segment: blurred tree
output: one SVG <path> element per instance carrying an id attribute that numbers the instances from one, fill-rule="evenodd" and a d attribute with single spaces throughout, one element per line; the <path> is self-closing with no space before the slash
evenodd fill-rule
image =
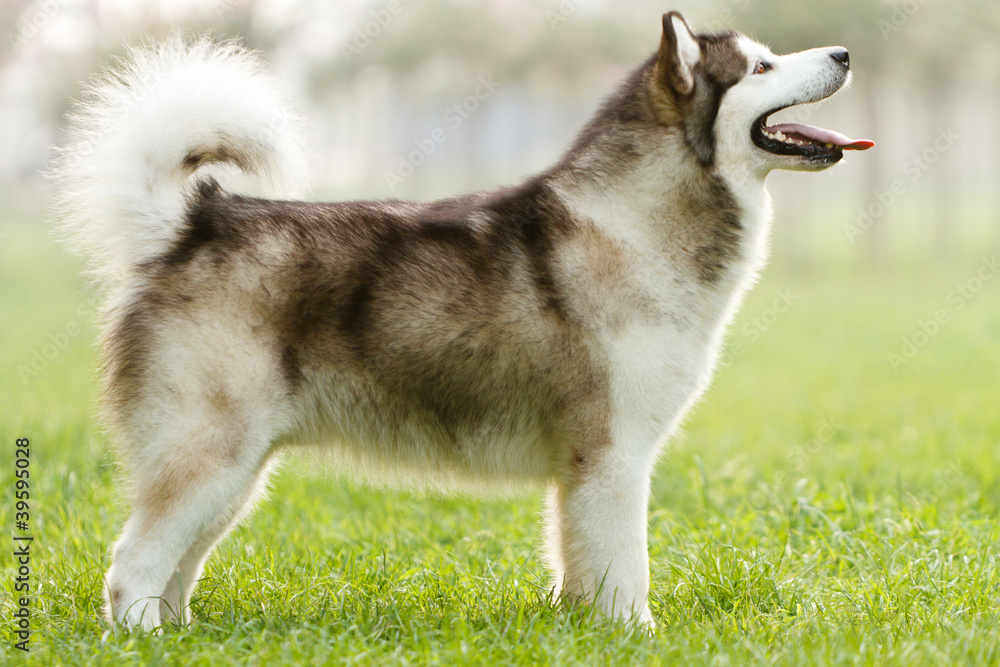
<path id="1" fill-rule="evenodd" d="M 964 89 L 982 87 L 989 79 L 983 80 L 984 69 L 978 64 L 996 60 L 997 37 L 1000 32 L 1000 2 L 966 2 L 929 4 L 910 15 L 899 5 L 894 11 L 894 17 L 907 16 L 909 20 L 899 28 L 892 22 L 893 32 L 886 35 L 888 40 L 898 40 L 899 48 L 890 48 L 893 57 L 893 73 L 906 81 L 911 89 L 921 96 L 927 113 L 927 126 L 920 140 L 922 148 L 930 145 L 942 130 L 962 131 L 954 125 L 955 103 Z M 955 179 L 941 177 L 931 181 L 933 187 L 924 188 L 925 205 L 923 209 L 930 214 L 934 238 L 933 247 L 939 255 L 947 254 L 952 246 L 960 223 L 968 213 L 959 204 L 963 198 Z M 942 174 L 962 173 L 960 169 L 948 168 L 958 163 L 959 151 L 941 151 L 935 169 Z M 962 133 L 960 141 L 977 140 Z M 994 48 L 993 58 L 988 57 L 991 44 Z M 995 77 L 992 88 L 996 89 Z"/>
<path id="2" fill-rule="evenodd" d="M 529 81 L 538 77 L 570 85 L 594 77 L 587 64 L 635 62 L 637 55 L 652 52 L 657 44 L 651 40 L 637 48 L 635 37 L 639 26 L 609 19 L 606 14 L 587 14 L 569 2 L 558 6 L 550 2 L 540 7 L 483 5 L 454 0 L 439 0 L 422 6 L 419 12 L 406 9 L 384 29 L 392 35 L 368 37 L 361 32 L 364 26 L 356 26 L 342 51 L 345 57 L 333 59 L 316 70 L 314 79 L 320 88 L 338 85 L 355 77 L 361 67 L 376 63 L 387 68 L 403 84 L 429 62 L 445 60 L 469 72 L 489 71 L 507 80 Z M 572 30 L 563 26 L 572 19 Z"/>

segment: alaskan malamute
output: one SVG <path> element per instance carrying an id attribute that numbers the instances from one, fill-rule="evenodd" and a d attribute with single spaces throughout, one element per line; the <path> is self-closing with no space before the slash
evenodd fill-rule
<path id="1" fill-rule="evenodd" d="M 651 471 L 664 442 L 708 383 L 726 325 L 765 259 L 771 206 L 764 179 L 773 168 L 819 171 L 872 144 L 804 124 L 767 124 L 771 113 L 831 96 L 849 80 L 848 50 L 832 46 L 779 57 L 739 33 L 693 34 L 679 13 L 663 15 L 660 47 L 613 92 L 555 165 L 515 186 L 426 203 L 396 201 L 306 202 L 292 199 L 307 183 L 300 121 L 256 56 L 231 42 L 172 40 L 131 50 L 125 62 L 92 85 L 71 119 L 71 136 L 56 165 L 58 221 L 66 237 L 91 258 L 93 271 L 108 289 L 102 336 L 103 414 L 130 483 L 132 512 L 116 545 L 106 581 L 107 619 L 130 627 L 187 621 L 188 600 L 207 555 L 261 491 L 275 449 L 290 443 L 323 441 L 361 478 L 476 489 L 547 486 L 547 550 L 555 596 L 594 603 L 602 613 L 654 626 L 648 605 L 647 502 Z M 220 166 L 257 178 L 268 198 L 238 195 L 219 185 Z"/>

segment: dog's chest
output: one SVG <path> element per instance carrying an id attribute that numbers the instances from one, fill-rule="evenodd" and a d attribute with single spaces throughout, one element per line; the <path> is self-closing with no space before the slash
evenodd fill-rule
<path id="1" fill-rule="evenodd" d="M 617 430 L 628 432 L 627 438 L 641 442 L 659 442 L 708 384 L 725 328 L 764 259 L 767 219 L 766 201 L 743 210 L 737 240 L 713 280 L 706 280 L 698 265 L 696 233 L 686 235 L 683 227 L 673 235 L 656 235 L 657 208 L 634 200 L 620 203 L 603 228 L 608 250 L 578 249 L 572 254 L 588 291 L 582 300 L 606 361 Z M 605 262 L 583 261 L 587 257 L 603 257 Z M 678 224 L 697 225 L 698 221 L 688 219 Z"/>
<path id="2" fill-rule="evenodd" d="M 649 291 L 649 298 L 654 307 L 653 315 L 630 317 L 623 325 L 604 333 L 601 343 L 606 355 L 612 400 L 616 418 L 624 428 L 641 441 L 657 442 L 672 428 L 688 406 L 703 392 L 709 381 L 727 321 L 727 299 L 717 294 L 708 294 L 694 286 L 688 286 L 677 280 L 671 294 Z"/>

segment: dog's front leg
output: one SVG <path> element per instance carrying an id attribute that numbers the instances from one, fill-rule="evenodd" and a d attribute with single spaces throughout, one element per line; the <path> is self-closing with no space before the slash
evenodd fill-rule
<path id="1" fill-rule="evenodd" d="M 555 589 L 567 600 L 580 600 L 595 604 L 600 611 L 610 617 L 629 619 L 653 629 L 655 625 L 648 607 L 649 575 L 647 547 L 647 506 L 650 471 L 648 465 L 609 450 L 591 456 L 574 456 L 573 464 L 551 491 L 548 510 L 551 560 L 556 577 Z"/>

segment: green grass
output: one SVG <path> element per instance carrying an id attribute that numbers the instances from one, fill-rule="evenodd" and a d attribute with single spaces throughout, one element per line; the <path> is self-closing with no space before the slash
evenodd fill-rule
<path id="1" fill-rule="evenodd" d="M 497 501 L 412 495 L 360 488 L 320 469 L 309 455 L 291 453 L 260 510 L 215 551 L 193 602 L 194 626 L 157 635 L 111 635 L 99 612 L 107 550 L 124 518 L 107 443 L 93 423 L 94 332 L 77 262 L 45 240 L 37 228 L 8 224 L 0 241 L 2 399 L 0 410 L 7 471 L 15 436 L 32 440 L 33 625 L 32 654 L 40 664 L 490 664 L 997 664 L 1000 660 L 1000 565 L 995 545 L 1000 537 L 1000 275 L 958 311 L 947 299 L 949 290 L 975 273 L 980 255 L 930 267 L 914 263 L 874 270 L 840 262 L 793 268 L 779 261 L 751 294 L 730 336 L 729 361 L 657 469 L 650 506 L 651 606 L 661 630 L 650 638 L 580 610 L 556 610 L 542 601 L 546 575 L 538 551 L 540 496 Z M 906 364 L 894 372 L 886 358 L 941 307 L 951 320 Z M 20 656 L 9 642 L 13 570 L 7 543 L 4 554 L 0 662 Z M 58 333 L 74 323 L 81 328 L 37 375 L 22 381 L 18 371 Z M 772 318 L 768 310 L 783 289 L 795 297 L 790 309 Z M 0 505 L 3 526 L 14 528 L 10 499 Z"/>

